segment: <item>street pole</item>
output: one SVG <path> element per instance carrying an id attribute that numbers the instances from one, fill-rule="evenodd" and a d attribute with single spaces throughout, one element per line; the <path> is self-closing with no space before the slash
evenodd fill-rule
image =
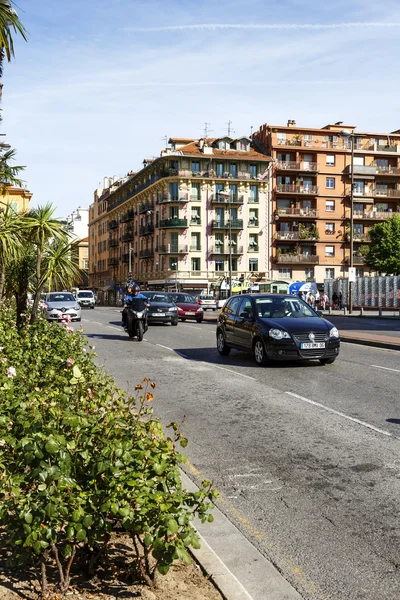
<path id="1" fill-rule="evenodd" d="M 351 180 L 350 203 L 350 268 L 353 269 L 354 261 L 353 253 L 354 239 L 354 176 L 354 135 L 350 135 L 351 145 Z M 349 279 L 349 314 L 352 314 L 353 304 L 353 281 Z M 353 278 L 353 271 L 352 269 L 351 273 Z"/>
<path id="2" fill-rule="evenodd" d="M 129 254 L 128 259 L 129 267 L 128 273 L 131 273 L 132 271 L 132 261 L 131 257 L 132 247 L 129 243 Z"/>
<path id="3" fill-rule="evenodd" d="M 233 296 L 232 295 L 232 227 L 231 218 L 232 217 L 231 210 L 231 196 L 229 196 L 229 297 Z"/>

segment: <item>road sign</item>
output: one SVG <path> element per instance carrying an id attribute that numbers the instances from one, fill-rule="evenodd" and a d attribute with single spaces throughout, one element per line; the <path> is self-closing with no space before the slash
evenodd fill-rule
<path id="1" fill-rule="evenodd" d="M 354 267 L 349 267 L 348 270 L 348 276 L 349 282 L 355 282 L 356 280 L 356 268 Z"/>

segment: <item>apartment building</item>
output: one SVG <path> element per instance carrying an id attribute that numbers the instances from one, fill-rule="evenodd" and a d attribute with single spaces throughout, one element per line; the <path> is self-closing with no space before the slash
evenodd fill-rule
<path id="1" fill-rule="evenodd" d="M 29 212 L 30 208 L 30 202 L 33 194 L 26 188 L 22 188 L 10 186 L 8 186 L 5 194 L 1 195 L 1 205 L 10 205 L 16 212 L 21 213 Z"/>
<path id="2" fill-rule="evenodd" d="M 364 254 L 369 242 L 368 233 L 371 226 L 400 212 L 400 130 L 389 133 L 356 132 L 354 127 L 340 122 L 317 129 L 298 127 L 295 121 L 289 120 L 286 126 L 264 124 L 253 137 L 253 141 L 274 160 L 271 181 L 271 261 L 270 270 L 273 278 L 288 278 L 299 280 L 314 278 L 321 284 L 326 278 L 347 277 L 350 260 L 351 181 L 353 181 L 353 262 L 358 276 L 368 275 L 368 270 L 364 265 Z"/>
<path id="3" fill-rule="evenodd" d="M 141 284 L 167 289 L 198 290 L 207 289 L 232 271 L 232 278 L 268 275 L 269 253 L 268 225 L 271 220 L 268 183 L 271 159 L 246 137 L 234 139 L 227 136 L 216 139 L 171 138 L 167 149 L 158 158 L 146 160 L 140 172 L 129 174 L 124 181 L 112 181 L 111 185 L 95 192 L 94 202 L 89 211 L 89 266 L 90 282 L 93 287 L 108 293 L 124 285 L 129 270 Z"/>

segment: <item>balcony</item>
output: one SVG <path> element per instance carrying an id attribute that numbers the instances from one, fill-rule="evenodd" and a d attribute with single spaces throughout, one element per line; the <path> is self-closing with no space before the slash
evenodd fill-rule
<path id="1" fill-rule="evenodd" d="M 188 201 L 188 195 L 186 194 L 177 195 L 177 196 L 169 194 L 164 194 L 158 201 L 159 204 L 174 203 L 187 203 Z"/>
<path id="2" fill-rule="evenodd" d="M 120 221 L 121 223 L 125 223 L 130 221 L 134 219 L 134 210 L 128 210 L 127 212 L 122 215 Z"/>
<path id="3" fill-rule="evenodd" d="M 192 252 L 201 251 L 201 245 L 199 244 L 197 245 L 191 245 L 190 247 L 190 251 Z"/>
<path id="4" fill-rule="evenodd" d="M 365 263 L 365 256 L 353 256 L 353 265 L 357 266 L 358 265 L 364 265 Z M 350 264 L 350 257 L 346 257 L 343 262 L 345 263 L 343 264 Z"/>
<path id="5" fill-rule="evenodd" d="M 117 220 L 113 220 L 109 221 L 107 226 L 108 230 L 115 229 L 119 227 L 119 224 Z"/>
<path id="6" fill-rule="evenodd" d="M 217 255 L 225 254 L 225 249 L 224 244 L 221 243 L 220 245 L 217 244 L 211 248 L 210 252 L 212 253 L 210 254 L 219 254 Z"/>
<path id="7" fill-rule="evenodd" d="M 233 219 L 230 221 L 225 221 L 213 220 L 211 224 L 212 229 L 243 229 L 243 220 L 241 219 Z"/>
<path id="8" fill-rule="evenodd" d="M 154 233 L 154 224 L 147 224 L 145 225 L 140 227 L 140 235 L 148 235 Z"/>
<path id="9" fill-rule="evenodd" d="M 190 195 L 190 201 L 193 202 L 201 202 L 201 196 L 196 194 L 194 195 Z"/>
<path id="10" fill-rule="evenodd" d="M 374 166 L 376 170 L 376 175 L 391 175 L 400 176 L 400 168 L 395 166 L 391 166 L 389 165 L 384 167 Z"/>
<path id="11" fill-rule="evenodd" d="M 309 218 L 314 219 L 318 218 L 318 212 L 316 209 L 308 208 L 277 208 L 275 212 L 278 216 L 288 217 L 305 218 Z"/>
<path id="12" fill-rule="evenodd" d="M 152 202 L 150 203 L 146 203 L 140 206 L 139 209 L 139 214 L 143 214 L 148 212 L 149 211 L 154 211 L 154 203 Z"/>
<path id="13" fill-rule="evenodd" d="M 249 245 L 248 248 L 248 252 L 257 252 L 259 251 L 259 247 L 260 246 L 252 244 L 254 245 Z"/>
<path id="14" fill-rule="evenodd" d="M 122 255 L 122 263 L 126 264 L 129 263 L 129 253 L 126 253 Z"/>
<path id="15" fill-rule="evenodd" d="M 166 219 L 160 220 L 159 228 L 187 228 L 188 224 L 188 222 L 186 218 L 185 219 L 177 218 L 168 218 L 170 219 Z"/>
<path id="16" fill-rule="evenodd" d="M 133 241 L 134 237 L 134 233 L 133 231 L 129 231 L 127 232 L 121 236 L 121 240 L 122 242 L 126 242 Z"/>
<path id="17" fill-rule="evenodd" d="M 319 172 L 319 164 L 315 162 L 302 161 L 298 162 L 288 161 L 278 161 L 276 164 L 276 170 L 281 171 L 294 171 L 311 172 L 315 172 L 315 173 Z"/>
<path id="18" fill-rule="evenodd" d="M 286 231 L 278 231 L 275 235 L 275 240 L 280 241 L 317 241 L 319 235 L 313 232 Z"/>
<path id="19" fill-rule="evenodd" d="M 212 204 L 243 204 L 244 202 L 244 198 L 243 196 L 233 195 L 226 197 L 217 193 L 211 197 Z"/>
<path id="20" fill-rule="evenodd" d="M 108 266 L 117 266 L 119 262 L 119 259 L 117 257 L 113 257 L 108 259 Z"/>
<path id="21" fill-rule="evenodd" d="M 109 240 L 108 241 L 108 248 L 117 247 L 119 243 L 118 240 L 119 239 L 111 239 Z"/>
<path id="22" fill-rule="evenodd" d="M 251 227 L 259 227 L 259 223 L 258 219 L 250 219 L 248 223 L 248 226 Z"/>
<path id="23" fill-rule="evenodd" d="M 248 200 L 247 202 L 250 203 L 259 203 L 259 198 L 257 194 L 257 196 L 251 195 L 249 195 Z"/>
<path id="24" fill-rule="evenodd" d="M 371 210 L 369 211 L 354 211 L 353 215 L 354 219 L 361 219 L 384 220 L 390 218 L 395 214 L 400 215 L 400 211 L 397 212 L 393 211 L 377 211 Z M 345 218 L 350 218 L 349 216 Z"/>
<path id="25" fill-rule="evenodd" d="M 190 225 L 196 226 L 197 225 L 201 225 L 201 217 L 191 217 L 190 221 Z"/>
<path id="26" fill-rule="evenodd" d="M 228 255 L 230 254 L 229 247 L 229 242 L 225 245 L 217 245 L 212 248 L 211 251 L 212 254 L 223 254 Z M 243 246 L 237 246 L 233 241 L 232 244 L 232 249 L 231 254 L 234 255 L 239 255 L 243 254 Z"/>
<path id="27" fill-rule="evenodd" d="M 292 184 L 277 184 L 276 189 L 276 193 L 289 194 L 316 195 L 318 195 L 318 186 L 307 186 Z"/>
<path id="28" fill-rule="evenodd" d="M 154 249 L 152 248 L 148 248 L 140 250 L 140 255 L 139 255 L 141 259 L 146 258 L 150 258 L 154 256 Z"/>
<path id="29" fill-rule="evenodd" d="M 288 264 L 292 263 L 295 264 L 319 264 L 319 256 L 315 255 L 299 254 L 280 254 L 275 257 L 276 263 L 281 263 Z"/>
<path id="30" fill-rule="evenodd" d="M 363 197 L 367 197 L 371 198 L 375 197 L 396 198 L 400 198 L 400 189 L 390 188 L 364 188 L 363 191 L 356 189 L 353 190 L 353 198 Z M 346 195 L 351 197 L 351 188 L 346 188 Z"/>
<path id="31" fill-rule="evenodd" d="M 159 246 L 158 250 L 159 254 L 186 254 L 188 251 L 188 246 L 186 245 L 166 244 L 168 245 L 163 245 Z"/>

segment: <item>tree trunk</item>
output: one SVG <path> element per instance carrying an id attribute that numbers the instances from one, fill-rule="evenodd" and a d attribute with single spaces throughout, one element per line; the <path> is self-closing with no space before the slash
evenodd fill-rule
<path id="1" fill-rule="evenodd" d="M 40 286 L 40 282 L 42 255 L 41 250 L 38 249 L 37 253 L 36 268 L 36 286 L 34 302 L 32 309 L 31 320 L 30 319 L 31 324 L 36 322 L 38 314 L 38 309 L 40 300 L 40 296 L 43 286 Z"/>
<path id="2" fill-rule="evenodd" d="M 19 275 L 18 285 L 17 290 L 15 295 L 16 301 L 17 314 L 16 323 L 19 331 L 21 327 L 25 322 L 25 317 L 21 317 L 21 314 L 25 314 L 27 310 L 28 291 L 28 287 L 29 271 L 26 261 L 24 261 L 21 267 L 21 271 Z"/>
<path id="3" fill-rule="evenodd" d="M 3 295 L 5 283 L 5 264 L 1 264 L 0 267 L 0 303 L 1 303 Z"/>

